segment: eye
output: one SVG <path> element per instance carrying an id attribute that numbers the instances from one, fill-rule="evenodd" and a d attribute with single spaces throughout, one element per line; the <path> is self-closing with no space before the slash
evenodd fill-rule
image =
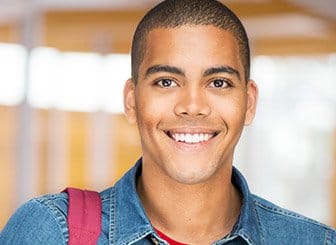
<path id="1" fill-rule="evenodd" d="M 212 81 L 211 82 L 209 86 L 212 88 L 225 88 L 230 86 L 229 82 L 228 82 L 224 79 L 216 79 Z"/>
<path id="2" fill-rule="evenodd" d="M 156 84 L 161 87 L 166 88 L 171 87 L 175 87 L 177 86 L 176 82 L 175 82 L 171 79 L 161 79 L 157 81 Z"/>

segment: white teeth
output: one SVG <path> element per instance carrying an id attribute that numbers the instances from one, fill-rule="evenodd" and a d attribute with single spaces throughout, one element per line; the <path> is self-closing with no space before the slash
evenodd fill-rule
<path id="1" fill-rule="evenodd" d="M 195 134 L 185 133 L 187 134 L 181 133 L 172 133 L 171 135 L 174 140 L 179 142 L 192 143 L 198 143 L 209 140 L 211 138 L 215 135 L 214 134 L 210 134 L 204 133 Z"/>
<path id="2" fill-rule="evenodd" d="M 193 138 L 191 134 L 186 134 L 185 141 L 187 142 L 191 142 L 189 143 L 193 142 Z"/>
<path id="3" fill-rule="evenodd" d="M 213 135 L 205 134 L 203 136 L 205 141 L 209 140 L 212 136 Z"/>

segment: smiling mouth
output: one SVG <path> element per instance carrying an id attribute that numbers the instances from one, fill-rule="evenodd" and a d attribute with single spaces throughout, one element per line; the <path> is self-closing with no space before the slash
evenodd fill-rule
<path id="1" fill-rule="evenodd" d="M 165 131 L 166 135 L 175 141 L 177 142 L 181 142 L 189 144 L 196 144 L 208 141 L 213 138 L 218 134 L 218 132 L 210 133 L 177 133 L 169 131 Z"/>

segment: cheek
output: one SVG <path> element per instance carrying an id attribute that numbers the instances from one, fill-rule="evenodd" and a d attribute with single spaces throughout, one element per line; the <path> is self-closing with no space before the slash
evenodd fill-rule
<path id="1" fill-rule="evenodd" d="M 244 96 L 240 95 L 233 96 L 229 95 L 231 96 L 224 96 L 219 99 L 215 98 L 212 102 L 213 111 L 221 117 L 223 121 L 227 124 L 228 127 L 240 127 L 244 125 L 246 109 L 246 100 Z"/>
<path id="2" fill-rule="evenodd" d="M 150 95 L 144 91 L 143 93 L 139 93 L 137 96 L 136 103 L 136 109 L 137 119 L 138 125 L 144 127 L 149 128 L 156 127 L 164 118 L 171 111 L 169 103 L 170 100 L 161 95 L 156 95 L 150 94 Z"/>

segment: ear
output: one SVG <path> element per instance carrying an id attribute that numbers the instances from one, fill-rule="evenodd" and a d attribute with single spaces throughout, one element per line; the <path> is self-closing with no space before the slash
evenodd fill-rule
<path id="1" fill-rule="evenodd" d="M 128 79 L 125 84 L 124 89 L 124 111 L 126 115 L 127 120 L 131 123 L 133 124 L 136 123 L 136 115 L 135 96 L 135 84 L 132 79 Z"/>
<path id="2" fill-rule="evenodd" d="M 254 118 L 256 110 L 258 95 L 258 88 L 256 84 L 253 80 L 249 80 L 246 86 L 247 86 L 247 108 L 245 116 L 245 125 L 250 125 L 252 122 Z"/>

